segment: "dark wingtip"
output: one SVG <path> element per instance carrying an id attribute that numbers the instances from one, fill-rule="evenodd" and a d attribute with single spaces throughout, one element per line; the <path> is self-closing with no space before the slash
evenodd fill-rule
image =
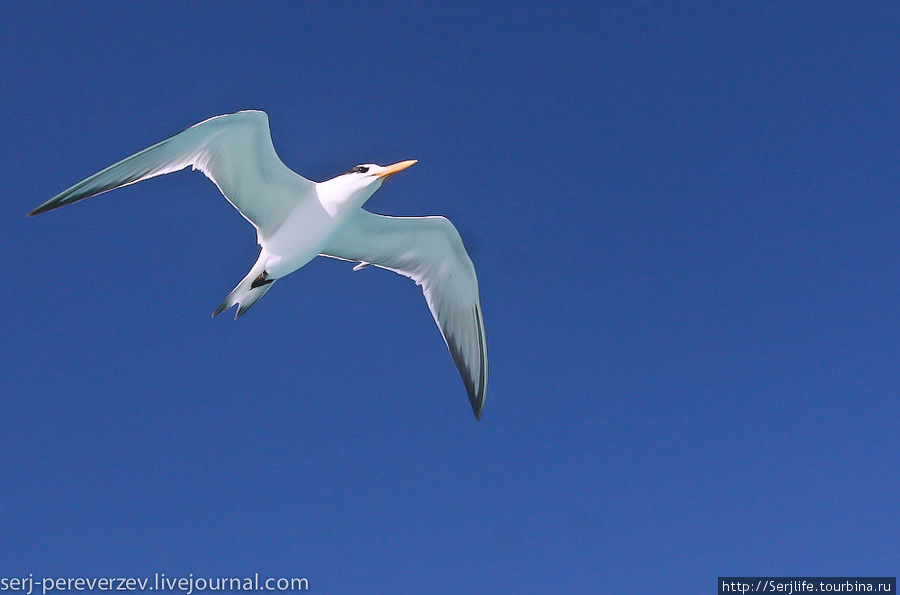
<path id="1" fill-rule="evenodd" d="M 38 215 L 57 208 L 68 203 L 59 200 L 59 196 L 53 198 L 42 204 L 28 213 L 28 216 L 33 216 Z"/>
<path id="2" fill-rule="evenodd" d="M 484 404 L 484 396 L 470 395 L 470 402 L 476 421 L 480 421 L 483 412 Z"/>

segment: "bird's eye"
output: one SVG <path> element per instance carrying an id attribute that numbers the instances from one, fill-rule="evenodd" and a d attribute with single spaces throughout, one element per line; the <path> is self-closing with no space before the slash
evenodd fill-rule
<path id="1" fill-rule="evenodd" d="M 355 171 L 359 173 L 367 173 L 369 169 L 368 167 L 360 165 L 360 166 L 355 167 L 354 170 Z"/>

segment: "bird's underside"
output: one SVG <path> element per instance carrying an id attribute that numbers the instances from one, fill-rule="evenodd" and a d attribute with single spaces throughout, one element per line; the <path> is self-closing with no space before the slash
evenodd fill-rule
<path id="1" fill-rule="evenodd" d="M 136 182 L 191 167 L 204 173 L 215 184 L 230 203 L 256 228 L 261 251 L 258 261 L 212 315 L 237 305 L 236 318 L 243 314 L 271 288 L 276 280 L 303 265 L 318 254 L 358 263 L 355 269 L 372 264 L 411 278 L 422 287 L 428 305 L 462 377 L 476 418 L 482 415 L 487 383 L 487 355 L 477 276 L 456 228 L 444 217 L 390 217 L 372 214 L 359 207 L 379 188 L 383 180 L 416 162 L 408 161 L 384 167 L 371 164 L 359 166 L 342 175 L 318 184 L 298 175 L 282 163 L 272 144 L 267 115 L 260 111 L 246 111 L 210 118 L 96 173 L 59 194 L 29 213 L 35 215 Z"/>

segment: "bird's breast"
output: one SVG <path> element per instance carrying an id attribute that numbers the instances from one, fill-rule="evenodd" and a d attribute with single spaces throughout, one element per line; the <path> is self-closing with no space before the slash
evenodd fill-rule
<path id="1" fill-rule="evenodd" d="M 267 269 L 272 276 L 282 277 L 305 265 L 322 251 L 340 231 L 348 219 L 348 214 L 340 212 L 334 217 L 320 205 L 311 202 L 307 202 L 299 205 L 270 237 L 261 242 L 263 249 L 269 254 L 270 264 Z"/>

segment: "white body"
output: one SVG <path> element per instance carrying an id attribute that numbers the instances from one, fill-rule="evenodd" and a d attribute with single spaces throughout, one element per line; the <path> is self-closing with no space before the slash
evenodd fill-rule
<path id="1" fill-rule="evenodd" d="M 375 185 L 365 187 L 355 192 L 342 202 L 339 192 L 344 185 L 335 184 L 330 180 L 315 185 L 315 200 L 301 201 L 289 214 L 281 226 L 276 229 L 267 237 L 259 237 L 262 250 L 257 263 L 263 262 L 264 269 L 273 277 L 283 277 L 295 271 L 323 252 L 349 219 L 355 216 L 362 206 L 381 185 L 380 181 Z M 296 232 L 302 229 L 302 234 Z"/>

